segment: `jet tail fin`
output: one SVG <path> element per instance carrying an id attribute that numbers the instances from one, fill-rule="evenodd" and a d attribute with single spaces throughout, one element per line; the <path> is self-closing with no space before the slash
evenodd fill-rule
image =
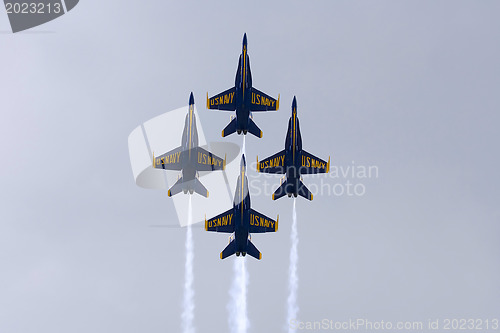
<path id="1" fill-rule="evenodd" d="M 208 198 L 209 194 L 208 190 L 204 187 L 204 185 L 200 182 L 198 178 L 195 178 L 194 181 L 193 188 L 195 192 L 203 196 Z"/>
<path id="2" fill-rule="evenodd" d="M 236 132 L 237 128 L 237 122 L 236 118 L 233 118 L 229 124 L 223 129 L 222 133 L 222 137 L 225 137 L 235 132 Z"/>
<path id="3" fill-rule="evenodd" d="M 247 247 L 247 254 L 259 260 L 261 260 L 262 256 L 261 252 L 260 252 L 250 240 L 248 240 Z"/>
<path id="4" fill-rule="evenodd" d="M 233 239 L 220 254 L 220 258 L 223 259 L 224 259 L 236 253 L 236 246 L 235 239 Z"/>
<path id="5" fill-rule="evenodd" d="M 312 201 L 313 200 L 313 196 L 311 192 L 308 189 L 303 183 L 303 182 L 299 180 L 299 183 L 298 194 L 303 197 L 307 199 Z"/>
<path id="6" fill-rule="evenodd" d="M 249 126 L 248 131 L 252 134 L 262 139 L 263 133 L 260 129 L 251 118 L 248 119 L 249 123 Z"/>
<path id="7" fill-rule="evenodd" d="M 183 190 L 183 179 L 181 176 L 176 183 L 168 190 L 168 196 L 170 197 L 179 193 Z"/>

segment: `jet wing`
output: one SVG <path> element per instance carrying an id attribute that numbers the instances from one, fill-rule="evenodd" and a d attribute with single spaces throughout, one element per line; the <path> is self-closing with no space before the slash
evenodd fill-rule
<path id="1" fill-rule="evenodd" d="M 205 220 L 205 230 L 210 231 L 224 233 L 233 233 L 235 229 L 234 211 L 232 207 L 231 209 L 208 220 Z"/>
<path id="2" fill-rule="evenodd" d="M 286 170 L 285 159 L 285 150 L 283 150 L 261 161 L 257 161 L 257 170 L 258 172 L 278 174 L 284 174 Z"/>
<path id="3" fill-rule="evenodd" d="M 225 170 L 226 160 L 219 157 L 200 147 L 197 147 L 193 149 L 196 151 L 197 159 L 196 170 L 200 171 L 204 171 Z"/>
<path id="4" fill-rule="evenodd" d="M 257 233 L 276 232 L 278 229 L 278 225 L 279 215 L 276 221 L 250 208 L 249 214 L 250 218 L 249 225 L 249 233 Z"/>
<path id="5" fill-rule="evenodd" d="M 215 109 L 229 111 L 233 111 L 236 109 L 235 102 L 235 87 L 233 87 L 212 97 L 208 99 L 208 92 L 207 95 L 207 109 Z"/>
<path id="6" fill-rule="evenodd" d="M 279 96 L 277 100 L 262 92 L 256 89 L 257 88 L 252 88 L 251 99 L 251 104 L 250 109 L 255 112 L 262 111 L 277 111 L 279 108 Z"/>
<path id="7" fill-rule="evenodd" d="M 330 158 L 327 162 L 311 154 L 304 150 L 302 150 L 300 174 L 306 174 L 325 173 L 329 173 L 330 162 Z"/>
<path id="8" fill-rule="evenodd" d="M 181 165 L 181 161 L 182 147 L 178 147 L 162 155 L 155 157 L 153 153 L 153 167 L 155 168 L 169 170 L 180 170 L 182 169 Z"/>

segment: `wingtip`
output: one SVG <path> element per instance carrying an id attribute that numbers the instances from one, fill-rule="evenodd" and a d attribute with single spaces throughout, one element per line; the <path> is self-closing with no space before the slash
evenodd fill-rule
<path id="1" fill-rule="evenodd" d="M 207 189 L 207 196 L 206 196 L 208 199 L 209 195 L 209 191 Z"/>
<path id="2" fill-rule="evenodd" d="M 220 259 L 223 259 L 223 253 L 221 251 L 220 255 Z"/>
<path id="3" fill-rule="evenodd" d="M 260 138 L 264 137 L 263 136 L 263 132 L 261 130 L 260 132 Z"/>
<path id="4" fill-rule="evenodd" d="M 256 157 L 257 163 L 257 172 L 260 172 L 260 170 L 258 156 Z"/>
<path id="5" fill-rule="evenodd" d="M 224 130 L 222 130 L 222 134 L 221 132 L 222 137 L 224 137 Z"/>
<path id="6" fill-rule="evenodd" d="M 328 160 L 326 173 L 329 173 L 330 169 L 330 155 Z"/>
<path id="7" fill-rule="evenodd" d="M 208 223 L 206 219 L 206 213 L 205 215 L 205 230 L 208 231 Z"/>
<path id="8" fill-rule="evenodd" d="M 207 91 L 206 100 L 206 106 L 208 110 L 209 108 L 209 100 L 208 93 Z"/>
<path id="9" fill-rule="evenodd" d="M 171 197 L 171 192 L 172 191 L 168 190 L 168 196 Z"/>
<path id="10" fill-rule="evenodd" d="M 313 194 L 311 192 L 311 197 L 310 199 L 312 202 L 313 198 Z"/>
<path id="11" fill-rule="evenodd" d="M 262 258 L 262 253 L 259 252 L 259 260 L 263 259 Z"/>
<path id="12" fill-rule="evenodd" d="M 157 167 L 156 166 L 155 163 L 155 159 L 154 150 L 153 153 L 153 168 Z"/>
<path id="13" fill-rule="evenodd" d="M 272 196 L 272 200 L 275 200 L 275 194 L 273 192 Z"/>
<path id="14" fill-rule="evenodd" d="M 280 93 L 278 96 L 277 106 L 276 110 L 279 110 L 280 98 Z"/>
<path id="15" fill-rule="evenodd" d="M 225 156 L 223 164 L 223 169 L 224 171 L 226 167 L 227 155 L 226 153 Z"/>
<path id="16" fill-rule="evenodd" d="M 279 215 L 278 213 L 276 222 L 275 227 L 275 231 L 278 231 Z"/>

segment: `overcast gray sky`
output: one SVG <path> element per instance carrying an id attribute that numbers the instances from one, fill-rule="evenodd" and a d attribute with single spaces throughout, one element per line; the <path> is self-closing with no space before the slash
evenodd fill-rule
<path id="1" fill-rule="evenodd" d="M 151 224 L 176 223 L 174 207 L 163 191 L 145 190 L 135 186 L 128 155 L 127 136 L 144 121 L 187 104 L 189 93 L 193 91 L 207 140 L 241 142 L 241 137 L 219 138 L 230 115 L 204 109 L 206 92 L 212 95 L 232 86 L 244 31 L 247 35 L 254 87 L 273 96 L 281 94 L 280 112 L 256 114 L 254 119 L 264 132 L 264 138 L 247 137 L 248 161 L 266 157 L 283 148 L 292 97 L 296 94 L 304 149 L 324 159 L 332 155 L 332 166 L 377 165 L 379 178 L 351 180 L 366 187 L 364 196 L 317 195 L 312 202 L 298 198 L 299 264 L 299 320 L 366 318 L 374 321 L 461 318 L 500 318 L 499 140 L 500 76 L 500 2 L 494 1 L 346 1 L 244 2 L 82 1 L 70 13 L 24 33 L 11 34 L 6 12 L 0 11 L 2 121 L 0 127 L 1 180 L 0 205 L 0 331 L 12 333 L 169 332 L 180 331 L 185 229 L 149 228 Z M 281 215 L 278 233 L 254 235 L 252 241 L 264 255 L 261 261 L 246 257 L 250 277 L 248 304 L 251 332 L 279 332 L 285 326 L 289 246 L 292 203 L 287 197 L 273 203 L 269 196 L 252 196 L 252 207 L 270 216 Z M 221 261 L 218 253 L 227 245 L 227 235 L 208 234 L 200 228 L 192 230 L 195 242 L 195 324 L 198 332 L 228 332 L 226 307 L 234 257 Z M 305 185 L 320 184 L 321 178 L 304 177 Z M 346 183 L 344 178 L 326 178 L 326 184 Z"/>

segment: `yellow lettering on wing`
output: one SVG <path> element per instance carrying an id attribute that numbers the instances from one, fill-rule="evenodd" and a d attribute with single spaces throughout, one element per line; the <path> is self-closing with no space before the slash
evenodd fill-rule
<path id="1" fill-rule="evenodd" d="M 274 107 L 276 102 L 275 100 L 271 99 L 256 93 L 252 92 L 251 103 L 255 105 L 272 106 Z"/>
<path id="2" fill-rule="evenodd" d="M 200 152 L 198 152 L 198 163 L 201 164 L 205 165 L 222 166 L 222 160 L 216 157 Z"/>
<path id="3" fill-rule="evenodd" d="M 209 228 L 215 228 L 219 227 L 232 225 L 232 219 L 233 215 L 232 213 L 221 217 L 215 218 L 214 218 L 211 220 L 207 221 L 208 227 Z"/>
<path id="4" fill-rule="evenodd" d="M 225 104 L 229 104 L 233 102 L 233 100 L 235 92 L 231 92 L 233 93 L 229 93 L 215 97 L 211 98 L 210 101 L 210 105 L 212 106 L 216 106 Z"/>
<path id="5" fill-rule="evenodd" d="M 249 224 L 252 226 L 269 229 L 275 229 L 275 222 L 264 217 L 253 214 L 250 214 Z"/>
<path id="6" fill-rule="evenodd" d="M 323 162 L 319 160 L 306 156 L 302 156 L 302 166 L 305 167 L 310 167 L 320 169 L 324 169 L 326 168 L 326 164 Z"/>
<path id="7" fill-rule="evenodd" d="M 259 169 L 262 169 L 276 167 L 284 167 L 285 165 L 284 163 L 285 155 L 281 155 L 271 159 L 259 162 Z"/>
<path id="8" fill-rule="evenodd" d="M 180 161 L 180 156 L 181 152 L 176 152 L 162 157 L 158 157 L 156 160 L 156 164 L 160 164 L 160 163 L 164 165 L 167 164 L 172 164 Z"/>

